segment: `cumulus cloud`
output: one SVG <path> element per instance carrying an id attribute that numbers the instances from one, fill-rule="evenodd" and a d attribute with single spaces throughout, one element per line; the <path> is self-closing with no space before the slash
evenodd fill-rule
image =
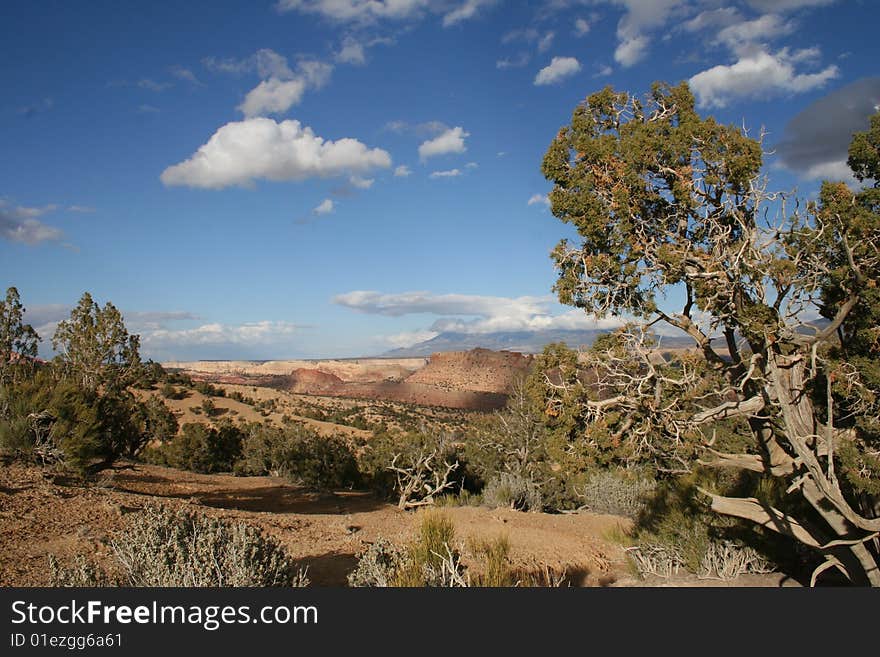
<path id="1" fill-rule="evenodd" d="M 590 30 L 590 26 L 589 22 L 582 18 L 578 18 L 575 22 L 574 27 L 574 32 L 576 37 L 582 37 L 587 34 Z"/>
<path id="2" fill-rule="evenodd" d="M 672 15 L 686 4 L 686 0 L 610 0 L 613 4 L 623 7 L 625 12 L 618 23 L 617 30 L 618 45 L 615 51 L 615 61 L 625 67 L 629 67 L 644 59 L 650 43 L 649 33 L 665 25 Z"/>
<path id="3" fill-rule="evenodd" d="M 47 242 L 60 241 L 63 237 L 63 232 L 59 229 L 45 224 L 36 218 L 57 209 L 56 205 L 50 205 L 39 207 L 12 206 L 5 199 L 0 199 L 0 237 L 9 241 L 33 245 Z"/>
<path id="4" fill-rule="evenodd" d="M 846 163 L 848 147 L 854 133 L 869 129 L 869 118 L 880 106 L 880 76 L 858 80 L 843 87 L 817 100 L 789 121 L 782 140 L 774 149 L 784 167 L 808 179 L 828 179 L 850 181 L 853 175 Z"/>
<path id="5" fill-rule="evenodd" d="M 741 22 L 742 17 L 738 9 L 734 7 L 723 7 L 715 9 L 702 11 L 696 16 L 682 23 L 681 27 L 686 31 L 691 33 L 723 28 L 733 24 Z"/>
<path id="6" fill-rule="evenodd" d="M 578 60 L 572 57 L 553 57 L 550 64 L 539 71 L 534 80 L 534 84 L 538 86 L 555 84 L 575 74 L 581 70 L 581 66 Z"/>
<path id="7" fill-rule="evenodd" d="M 447 129 L 435 138 L 426 141 L 421 144 L 418 149 L 420 160 L 424 161 L 431 157 L 445 154 L 456 153 L 462 153 L 466 151 L 465 139 L 470 135 L 460 126 Z"/>
<path id="8" fill-rule="evenodd" d="M 406 177 L 412 174 L 411 169 L 406 165 L 400 165 L 395 168 L 394 173 L 394 177 Z"/>
<path id="9" fill-rule="evenodd" d="M 504 297 L 454 294 L 435 294 L 428 292 L 408 292 L 396 294 L 385 294 L 374 291 L 354 291 L 334 297 L 333 302 L 360 312 L 395 317 L 416 314 L 423 314 L 440 316 L 426 331 L 435 334 L 441 332 L 484 333 L 520 330 L 524 331 L 557 329 L 562 330 L 579 330 L 617 327 L 623 322 L 618 318 L 597 319 L 577 309 L 559 314 L 552 314 L 551 310 L 556 306 L 553 296 L 508 298 Z M 408 339 L 409 334 L 403 334 L 403 339 Z"/>
<path id="10" fill-rule="evenodd" d="M 165 169 L 160 178 L 165 185 L 179 185 L 202 188 L 217 189 L 235 185 L 246 186 L 258 179 L 277 181 L 302 180 L 315 177 L 321 178 L 365 173 L 376 168 L 387 168 L 391 166 L 391 156 L 379 147 L 371 149 L 356 139 L 344 138 L 334 141 L 322 139 L 308 127 L 302 127 L 298 120 L 286 120 L 280 123 L 268 118 L 252 118 L 224 125 L 188 159 Z"/>
<path id="11" fill-rule="evenodd" d="M 349 179 L 350 184 L 356 188 L 364 190 L 369 188 L 374 184 L 374 179 L 370 179 L 357 176 L 351 176 Z"/>
<path id="12" fill-rule="evenodd" d="M 767 14 L 753 20 L 733 23 L 723 28 L 718 34 L 717 40 L 735 49 L 745 44 L 774 39 L 792 33 L 796 26 L 794 21 L 784 19 L 777 14 Z"/>
<path id="13" fill-rule="evenodd" d="M 429 176 L 432 179 L 442 178 L 457 177 L 463 175 L 461 169 L 456 168 L 449 170 L 441 170 L 432 172 Z"/>
<path id="14" fill-rule="evenodd" d="M 262 82 L 248 93 L 238 109 L 248 118 L 268 114 L 284 113 L 294 105 L 299 103 L 305 90 L 305 81 L 301 79 L 283 81 L 276 78 L 271 78 Z"/>
<path id="15" fill-rule="evenodd" d="M 744 54 L 733 65 L 719 65 L 699 73 L 690 78 L 689 82 L 701 107 L 724 107 L 734 99 L 773 95 L 781 93 L 800 93 L 823 87 L 830 80 L 838 76 L 839 70 L 834 64 L 814 73 L 800 73 L 795 70 L 798 64 L 815 57 L 817 51 L 813 49 L 791 51 L 787 47 L 773 54 L 762 49 L 756 49 Z"/>
<path id="16" fill-rule="evenodd" d="M 333 199 L 324 199 L 318 206 L 313 209 L 313 213 L 317 215 L 324 215 L 332 213 L 334 210 L 335 205 Z"/>

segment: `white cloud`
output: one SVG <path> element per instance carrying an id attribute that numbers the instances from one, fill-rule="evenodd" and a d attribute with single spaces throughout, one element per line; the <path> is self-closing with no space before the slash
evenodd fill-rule
<path id="1" fill-rule="evenodd" d="M 442 178 L 453 177 L 457 177 L 463 175 L 460 169 L 455 168 L 455 169 L 448 170 L 434 171 L 428 176 L 433 179 Z"/>
<path id="2" fill-rule="evenodd" d="M 462 153 L 466 151 L 465 138 L 470 136 L 461 126 L 448 129 L 434 139 L 427 140 L 420 145 L 418 149 L 420 160 L 424 161 L 431 157 L 452 153 Z"/>
<path id="3" fill-rule="evenodd" d="M 639 62 L 645 55 L 650 42 L 647 36 L 643 35 L 638 35 L 621 41 L 615 50 L 614 54 L 614 58 L 616 62 L 625 67 L 630 67 Z"/>
<path id="4" fill-rule="evenodd" d="M 169 71 L 173 76 L 198 86 L 203 84 L 196 76 L 190 69 L 177 65 L 169 67 Z"/>
<path id="5" fill-rule="evenodd" d="M 507 58 L 496 61 L 496 68 L 500 69 L 515 68 L 520 68 L 528 64 L 530 60 L 530 54 L 523 52 L 514 58 Z"/>
<path id="6" fill-rule="evenodd" d="M 335 56 L 336 62 L 345 63 L 356 65 L 364 65 L 366 61 L 365 49 L 362 43 L 348 35 L 343 41 L 341 49 Z"/>
<path id="7" fill-rule="evenodd" d="M 479 164 L 476 162 L 469 162 L 465 164 L 465 168 L 468 169 L 475 169 L 479 167 Z"/>
<path id="8" fill-rule="evenodd" d="M 334 210 L 334 204 L 333 200 L 329 199 L 324 199 L 318 206 L 314 208 L 313 212 L 317 215 L 324 215 L 332 213 Z"/>
<path id="9" fill-rule="evenodd" d="M 249 92 L 238 109 L 248 118 L 269 114 L 285 113 L 292 106 L 299 103 L 305 90 L 306 84 L 304 80 L 300 79 L 284 81 L 274 77 L 260 82 L 258 86 Z"/>
<path id="10" fill-rule="evenodd" d="M 397 349 L 410 347 L 414 345 L 431 339 L 440 334 L 438 332 L 429 330 L 414 330 L 386 336 L 382 336 L 381 341 L 390 347 Z"/>
<path id="11" fill-rule="evenodd" d="M 546 33 L 538 42 L 537 47 L 539 53 L 546 52 L 552 45 L 553 41 L 555 37 L 555 33 L 551 31 Z"/>
<path id="12" fill-rule="evenodd" d="M 593 76 L 594 78 L 601 77 L 609 76 L 613 72 L 613 68 L 608 65 L 598 65 L 596 72 Z"/>
<path id="13" fill-rule="evenodd" d="M 585 313 L 581 310 L 572 310 L 559 314 L 550 313 L 557 308 L 553 296 L 509 298 L 505 297 L 453 294 L 435 294 L 428 292 L 408 292 L 396 294 L 385 294 L 373 291 L 354 291 L 334 297 L 333 302 L 360 312 L 395 317 L 416 314 L 426 314 L 440 316 L 427 331 L 434 334 L 441 332 L 485 333 L 518 330 L 582 330 L 598 328 L 613 328 L 624 323 L 618 318 L 608 318 L 600 320 Z M 410 333 L 401 334 L 402 341 L 409 339 Z"/>
<path id="14" fill-rule="evenodd" d="M 365 173 L 376 168 L 387 168 L 391 166 L 391 156 L 380 148 L 371 149 L 356 139 L 344 138 L 334 141 L 321 138 L 295 120 L 286 120 L 279 123 L 269 118 L 254 118 L 225 124 L 187 160 L 167 168 L 160 174 L 163 184 L 215 189 L 236 185 L 245 186 L 258 179 L 277 181 L 301 180 L 316 177 L 330 177 Z"/>
<path id="15" fill-rule="evenodd" d="M 538 194 L 534 194 L 528 199 L 527 204 L 529 206 L 540 204 L 544 205 L 546 207 L 550 208 L 550 203 L 549 199 L 547 195 Z"/>
<path id="16" fill-rule="evenodd" d="M 574 25 L 575 29 L 574 32 L 576 37 L 582 37 L 587 34 L 590 30 L 590 26 L 589 22 L 582 18 L 577 18 Z"/>
<path id="17" fill-rule="evenodd" d="M 745 44 L 771 39 L 790 34 L 796 27 L 794 21 L 787 21 L 777 14 L 767 14 L 753 20 L 740 22 L 729 25 L 721 30 L 718 35 L 718 41 L 726 44 L 734 50 Z"/>
<path id="18" fill-rule="evenodd" d="M 795 10 L 803 8 L 823 6 L 829 5 L 834 3 L 838 0 L 747 0 L 748 4 L 754 8 L 761 11 L 770 11 L 775 12 Z"/>
<path id="19" fill-rule="evenodd" d="M 690 78 L 689 82 L 701 107 L 724 107 L 734 99 L 773 95 L 781 93 L 800 93 L 819 88 L 840 74 L 838 68 L 833 65 L 815 73 L 799 73 L 794 69 L 796 64 L 814 56 L 816 51 L 809 49 L 791 52 L 786 47 L 773 55 L 759 48 L 743 55 L 733 65 L 719 65 L 699 73 Z"/>
<path id="20" fill-rule="evenodd" d="M 406 177 L 412 174 L 411 169 L 406 165 L 401 165 L 396 167 L 394 171 L 394 177 Z"/>
<path id="21" fill-rule="evenodd" d="M 200 345 L 219 345 L 230 344 L 239 345 L 270 344 L 284 340 L 297 333 L 302 327 L 292 323 L 280 321 L 262 321 L 233 325 L 219 323 L 209 323 L 190 329 L 171 330 L 161 329 L 142 335 L 142 343 L 149 350 L 165 350 L 169 348 Z"/>
<path id="22" fill-rule="evenodd" d="M 351 176 L 349 179 L 350 184 L 356 188 L 364 190 L 364 189 L 368 189 L 374 184 L 374 179 L 369 179 L 358 176 Z"/>
<path id="23" fill-rule="evenodd" d="M 47 225 L 38 220 L 37 218 L 58 208 L 54 205 L 39 207 L 10 206 L 4 199 L 0 199 L 0 237 L 9 241 L 33 245 L 45 242 L 58 241 L 63 238 L 63 232 L 59 229 Z"/>
<path id="24" fill-rule="evenodd" d="M 734 7 L 723 7 L 716 9 L 703 11 L 693 18 L 683 23 L 682 28 L 688 32 L 701 32 L 717 28 L 723 28 L 741 21 L 741 15 L 738 9 Z"/>
<path id="25" fill-rule="evenodd" d="M 383 20 L 403 21 L 421 19 L 427 12 L 443 15 L 443 25 L 447 27 L 475 17 L 484 8 L 494 4 L 498 0 L 465 0 L 453 8 L 450 2 L 437 2 L 430 0 L 279 0 L 275 7 L 281 12 L 295 11 L 308 14 L 315 14 L 334 22 L 367 25 Z"/>
<path id="26" fill-rule="evenodd" d="M 609 0 L 614 4 L 626 9 L 617 26 L 618 47 L 615 51 L 615 61 L 625 67 L 630 67 L 642 59 L 646 55 L 650 40 L 648 33 L 665 25 L 676 10 L 686 4 L 686 0 Z"/>
<path id="27" fill-rule="evenodd" d="M 581 70 L 581 66 L 577 59 L 572 57 L 553 57 L 550 64 L 539 71 L 534 80 L 534 84 L 538 86 L 545 85 L 555 84 L 575 74 Z"/>
<path id="28" fill-rule="evenodd" d="M 495 4 L 497 0 L 465 0 L 462 4 L 455 9 L 445 14 L 442 22 L 444 27 L 448 27 L 469 19 L 474 17 L 482 9 Z"/>
<path id="29" fill-rule="evenodd" d="M 76 205 L 72 205 L 67 208 L 67 212 L 82 213 L 92 213 L 96 212 L 96 208 L 89 206 Z"/>

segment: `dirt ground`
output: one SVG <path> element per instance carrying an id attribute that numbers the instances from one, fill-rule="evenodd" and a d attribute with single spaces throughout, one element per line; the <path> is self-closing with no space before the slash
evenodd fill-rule
<path id="1" fill-rule="evenodd" d="M 306 566 L 313 586 L 345 586 L 347 574 L 356 566 L 356 555 L 381 536 L 402 545 L 415 533 L 418 515 L 380 501 L 369 493 L 345 491 L 322 495 L 291 485 L 280 478 L 198 474 L 145 464 L 123 464 L 106 473 L 98 483 L 84 487 L 35 467 L 15 463 L 0 465 L 0 586 L 37 586 L 49 584 L 48 557 L 53 554 L 64 564 L 80 553 L 101 561 L 111 558 L 106 541 L 146 504 L 156 502 L 247 522 L 278 538 L 301 565 Z M 510 540 L 512 560 L 517 568 L 553 579 L 563 572 L 572 586 L 639 586 L 698 585 L 777 586 L 784 583 L 779 575 L 751 577 L 731 583 L 691 580 L 645 582 L 632 578 L 621 546 L 606 538 L 618 528 L 626 528 L 628 521 L 620 517 L 585 513 L 555 515 L 473 507 L 452 507 L 444 509 L 453 521 L 465 564 L 472 558 L 467 549 L 468 538 L 489 539 L 505 534 Z"/>

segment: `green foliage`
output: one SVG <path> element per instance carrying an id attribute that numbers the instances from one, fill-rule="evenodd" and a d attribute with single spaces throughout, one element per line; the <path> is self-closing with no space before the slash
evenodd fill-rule
<path id="1" fill-rule="evenodd" d="M 21 303 L 18 290 L 14 286 L 7 289 L 5 300 L 0 300 L 0 385 L 10 384 L 22 377 L 27 375 L 32 371 L 33 361 L 37 356 L 40 337 L 30 325 L 23 322 L 23 318 L 25 310 Z"/>
<path id="2" fill-rule="evenodd" d="M 242 453 L 243 434 L 241 430 L 230 422 L 221 422 L 217 428 L 198 423 L 188 423 L 183 425 L 181 435 L 158 447 L 147 450 L 144 455 L 145 459 L 151 462 L 176 468 L 202 473 L 231 472 Z"/>
<path id="3" fill-rule="evenodd" d="M 460 569 L 460 555 L 453 547 L 455 531 L 452 521 L 442 512 L 427 509 L 422 515 L 416 539 L 407 546 L 405 559 L 396 572 L 395 586 L 408 587 L 432 587 L 450 585 L 442 563 L 448 558 Z"/>
<path id="4" fill-rule="evenodd" d="M 361 481 L 357 462 L 350 446 L 345 438 L 338 436 L 321 436 L 313 430 L 302 425 L 292 424 L 279 429 L 265 425 L 251 425 L 243 443 L 241 460 L 236 464 L 236 474 L 282 476 L 306 486 L 322 490 L 329 490 L 355 486 Z"/>
<path id="5" fill-rule="evenodd" d="M 604 470 L 596 470 L 588 473 L 579 494 L 584 508 L 595 513 L 612 514 L 635 518 L 643 511 L 647 499 L 654 491 L 657 484 L 656 479 L 643 471 L 615 468 Z"/>
<path id="6" fill-rule="evenodd" d="M 70 318 L 59 323 L 53 338 L 53 347 L 59 354 L 58 358 L 68 376 L 74 377 L 83 388 L 96 391 L 99 386 L 105 389 L 121 389 L 135 381 L 140 371 L 139 336 L 129 335 L 120 312 L 109 301 L 102 309 L 95 303 L 89 293 L 84 293 L 76 307 L 71 311 Z"/>
<path id="7" fill-rule="evenodd" d="M 166 382 L 161 389 L 161 395 L 167 399 L 178 400 L 186 398 L 187 394 L 186 389 L 179 389 L 170 382 Z"/>

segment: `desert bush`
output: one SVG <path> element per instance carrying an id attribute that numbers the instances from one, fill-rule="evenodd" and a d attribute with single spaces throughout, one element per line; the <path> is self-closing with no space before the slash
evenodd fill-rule
<path id="1" fill-rule="evenodd" d="M 52 579 L 56 586 L 91 586 L 115 583 L 124 586 L 149 587 L 232 587 L 307 586 L 308 582 L 305 572 L 297 567 L 277 540 L 248 525 L 153 505 L 147 507 L 131 519 L 127 528 L 116 533 L 110 541 L 113 563 L 108 574 L 80 559 L 73 568 L 61 569 L 55 564 Z"/>
<path id="2" fill-rule="evenodd" d="M 68 566 L 63 566 L 54 555 L 49 554 L 50 587 L 100 587 L 111 586 L 115 584 L 114 580 L 83 555 L 77 555 L 72 565 Z"/>
<path id="3" fill-rule="evenodd" d="M 157 448 L 144 451 L 144 459 L 157 464 L 201 473 L 224 472 L 232 471 L 235 464 L 241 456 L 243 436 L 241 430 L 230 422 L 222 422 L 216 429 L 200 423 L 188 423 L 183 425 L 181 435 Z"/>
<path id="4" fill-rule="evenodd" d="M 522 511 L 540 511 L 542 507 L 542 495 L 537 485 L 522 474 L 504 472 L 491 479 L 482 492 L 483 503 L 492 507 L 506 507 Z"/>
<path id="5" fill-rule="evenodd" d="M 405 587 L 445 587 L 468 586 L 459 551 L 453 547 L 455 532 L 453 523 L 446 514 L 433 510 L 425 510 L 422 516 L 417 537 L 406 549 L 406 557 L 396 574 L 395 585 Z"/>
<path id="6" fill-rule="evenodd" d="M 612 514 L 635 518 L 644 509 L 646 497 L 656 489 L 656 480 L 637 470 L 610 469 L 606 470 L 597 470 L 588 474 L 579 494 L 583 502 L 583 507 L 595 513 Z"/>
<path id="7" fill-rule="evenodd" d="M 250 426 L 242 446 L 242 456 L 235 468 L 236 474 L 283 476 L 303 485 L 323 490 L 356 486 L 360 483 L 360 475 L 354 454 L 346 439 L 339 436 L 321 436 L 313 430 L 302 425 L 290 424 L 280 429 L 263 425 Z"/>
<path id="8" fill-rule="evenodd" d="M 350 587 L 389 587 L 395 584 L 397 573 L 406 558 L 405 550 L 397 547 L 386 539 L 380 537 L 363 552 L 358 557 L 357 567 L 346 577 Z"/>

